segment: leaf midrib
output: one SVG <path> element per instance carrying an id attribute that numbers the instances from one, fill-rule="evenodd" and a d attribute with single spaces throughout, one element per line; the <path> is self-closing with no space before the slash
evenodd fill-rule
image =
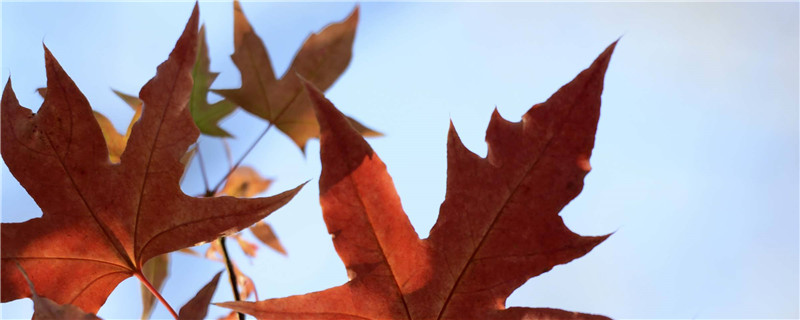
<path id="1" fill-rule="evenodd" d="M 144 196 L 144 192 L 146 188 L 151 166 L 153 154 L 160 137 L 160 130 L 165 120 L 165 116 L 171 105 L 172 99 L 178 80 L 183 72 L 185 59 L 181 56 L 176 58 L 179 67 L 171 84 L 166 104 L 162 111 L 161 117 L 160 117 L 153 142 L 150 147 L 144 174 L 141 185 L 134 223 L 133 243 L 134 255 L 136 270 L 138 270 L 141 251 L 137 252 L 136 245 L 138 236 L 139 218 L 141 214 L 142 205 Z M 146 105 L 143 100 L 142 109 L 142 118 L 144 118 L 144 112 L 146 112 Z M 170 62 L 169 59 L 165 64 Z"/>
<path id="2" fill-rule="evenodd" d="M 393 269 L 386 256 L 386 251 L 384 248 L 375 231 L 375 228 L 373 224 L 371 219 L 371 215 L 367 213 L 368 211 L 366 206 L 363 201 L 363 194 L 359 184 L 355 182 L 352 176 L 348 176 L 348 179 L 355 189 L 358 196 L 359 203 L 364 210 L 366 217 L 367 222 L 369 225 L 369 230 L 372 231 L 373 235 L 378 246 L 380 250 L 381 256 L 385 262 L 388 268 L 398 293 L 400 296 L 403 302 L 404 309 L 406 313 L 407 319 L 412 319 L 407 302 L 405 296 L 402 291 L 400 285 L 397 281 L 398 280 Z"/>
<path id="3" fill-rule="evenodd" d="M 124 246 L 120 243 L 118 239 L 112 236 L 111 232 L 108 228 L 97 216 L 93 209 L 89 204 L 82 191 L 78 186 L 67 167 L 64 161 L 68 156 L 72 148 L 71 144 L 73 132 L 72 125 L 74 120 L 72 114 L 73 106 L 68 98 L 64 100 L 70 112 L 70 125 L 68 141 L 65 154 L 63 160 L 59 155 L 55 147 L 46 130 L 42 130 L 44 136 L 48 144 L 52 150 L 62 168 L 80 199 L 86 209 L 95 222 L 102 231 L 106 239 L 114 249 L 115 253 L 119 256 L 120 260 L 126 263 L 131 270 L 135 269 L 133 264 L 124 252 Z M 61 90 L 62 95 L 67 96 L 66 90 L 61 82 L 61 77 L 56 75 L 58 78 L 54 80 L 58 85 L 57 89 Z"/>
<path id="4" fill-rule="evenodd" d="M 502 204 L 495 214 L 493 219 L 488 228 L 484 231 L 479 243 L 475 248 L 459 274 L 448 295 L 446 300 L 437 316 L 437 320 L 441 319 L 445 312 L 449 303 L 468 268 L 474 261 L 477 254 L 483 246 L 489 234 L 499 220 L 510 200 L 517 192 L 521 184 L 539 163 L 550 146 L 553 141 L 560 137 L 553 135 L 547 142 L 533 163 L 528 168 L 524 170 L 524 174 L 514 183 L 514 187 L 509 194 L 504 200 Z M 558 135 L 561 131 L 571 117 L 572 113 L 576 107 L 577 103 L 573 103 L 567 113 L 562 119 L 561 123 L 555 131 Z M 582 101 L 581 97 L 585 96 L 586 89 L 589 85 L 591 81 L 587 81 L 584 85 L 579 96 L 574 101 Z M 524 126 L 523 133 L 524 135 Z"/>

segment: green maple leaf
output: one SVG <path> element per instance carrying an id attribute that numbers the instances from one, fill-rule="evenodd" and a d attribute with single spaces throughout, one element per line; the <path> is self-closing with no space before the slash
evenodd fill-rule
<path id="1" fill-rule="evenodd" d="M 215 72 L 210 72 L 209 66 L 210 62 L 206 40 L 204 24 L 200 29 L 198 40 L 198 48 L 196 61 L 192 70 L 192 76 L 194 81 L 189 102 L 189 109 L 195 123 L 202 133 L 207 135 L 221 137 L 231 137 L 230 133 L 219 127 L 218 122 L 236 109 L 236 105 L 226 100 L 222 100 L 212 104 L 208 103 L 207 96 L 211 85 L 219 74 Z"/>

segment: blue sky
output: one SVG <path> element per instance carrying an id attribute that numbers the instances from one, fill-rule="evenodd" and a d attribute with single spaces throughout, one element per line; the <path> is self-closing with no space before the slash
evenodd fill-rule
<path id="1" fill-rule="evenodd" d="M 582 193 L 561 212 L 570 229 L 585 235 L 616 234 L 584 257 L 531 280 L 509 297 L 508 305 L 553 307 L 625 318 L 798 318 L 800 299 L 798 177 L 798 60 L 798 3 L 390 3 L 362 2 L 361 17 L 350 68 L 326 94 L 342 111 L 387 135 L 369 141 L 388 167 L 413 225 L 423 237 L 434 223 L 445 191 L 445 145 L 448 122 L 452 120 L 466 146 L 482 156 L 487 152 L 483 137 L 492 109 L 514 122 L 531 106 L 545 99 L 587 66 L 610 43 L 622 36 L 608 69 L 592 168 Z M 123 128 L 133 114 L 109 89 L 135 93 L 155 72 L 155 67 L 166 58 L 192 10 L 192 2 L 155 3 L 111 2 L 48 3 L 2 2 L 2 80 L 11 76 L 21 105 L 36 110 L 42 101 L 33 91 L 45 84 L 42 41 L 49 47 L 95 108 Z M 347 281 L 322 220 L 318 202 L 319 142 L 310 142 L 306 157 L 282 134 L 273 130 L 244 162 L 276 181 L 268 195 L 312 180 L 292 202 L 268 218 L 290 254 L 285 258 L 264 248 L 252 262 L 238 252 L 233 255 L 246 273 L 254 277 L 261 299 L 321 290 Z M 346 16 L 355 4 L 342 2 L 314 3 L 244 2 L 245 14 L 268 47 L 277 73 L 284 72 L 306 35 Z M 232 5 L 228 2 L 201 2 L 201 19 L 207 26 L 212 70 L 221 73 L 213 88 L 237 88 L 240 76 L 228 56 L 232 53 Z M 178 309 L 223 266 L 176 253 L 163 295 Z M 41 213 L 3 165 L 2 178 L 2 221 L 25 221 Z M 121 284 L 98 314 L 107 318 L 139 318 L 139 285 L 133 277 Z M 266 124 L 240 110 L 221 124 L 238 138 L 230 142 L 234 157 L 240 155 Z M 221 178 L 227 165 L 220 141 L 202 136 L 200 142 L 213 181 Z M 29 318 L 32 310 L 29 299 L 2 304 L 2 318 Z M 193 195 L 203 189 L 197 166 L 193 164 L 183 185 L 186 192 Z M 214 301 L 231 301 L 228 284 L 221 282 Z M 167 311 L 158 305 L 154 318 L 169 318 Z M 212 306 L 210 316 L 223 315 L 226 311 Z"/>

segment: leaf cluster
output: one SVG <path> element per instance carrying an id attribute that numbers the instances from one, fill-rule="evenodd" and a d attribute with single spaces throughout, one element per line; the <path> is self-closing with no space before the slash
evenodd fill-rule
<path id="1" fill-rule="evenodd" d="M 34 300 L 34 318 L 91 319 L 119 283 L 132 275 L 142 281 L 143 319 L 148 317 L 157 299 L 178 319 L 204 318 L 222 271 L 177 313 L 159 293 L 167 277 L 171 252 L 180 252 L 205 257 L 225 264 L 236 301 L 216 304 L 231 309 L 228 319 L 247 314 L 263 319 L 601 319 L 606 317 L 546 308 L 505 308 L 505 299 L 527 280 L 584 255 L 609 236 L 581 236 L 567 229 L 558 212 L 581 192 L 594 142 L 605 72 L 616 43 L 608 47 L 590 66 L 546 101 L 533 106 L 518 123 L 505 120 L 495 110 L 487 131 L 488 157 L 482 158 L 465 148 L 452 124 L 447 138 L 447 193 L 438 218 L 427 239 L 420 239 L 404 212 L 385 165 L 363 138 L 381 134 L 338 111 L 323 93 L 342 75 L 350 62 L 359 13 L 357 6 L 347 18 L 311 35 L 300 48 L 287 72 L 279 79 L 273 71 L 267 48 L 250 25 L 238 1 L 234 1 L 234 51 L 231 57 L 242 77 L 240 89 L 210 89 L 219 73 L 211 72 L 204 26 L 200 26 L 197 5 L 168 59 L 158 67 L 155 77 L 143 86 L 137 97 L 114 91 L 136 112 L 123 134 L 105 117 L 92 107 L 46 46 L 47 87 L 38 89 L 45 101 L 36 113 L 19 105 L 9 79 L 2 96 L 1 153 L 9 169 L 42 209 L 42 217 L 19 223 L 2 223 L 2 302 L 28 297 Z M 223 139 L 234 138 L 218 123 L 239 107 L 268 123 L 261 137 L 274 125 L 303 151 L 309 139 L 320 138 L 321 150 L 320 200 L 324 221 L 351 280 L 341 286 L 303 295 L 258 301 L 255 283 L 228 257 L 225 239 L 234 239 L 247 255 L 254 256 L 258 245 L 243 238 L 238 232 L 248 228 L 260 242 L 285 255 L 286 251 L 264 218 L 290 201 L 303 185 L 270 197 L 259 197 L 273 182 L 241 163 L 247 153 L 230 165 L 224 179 L 198 197 L 184 194 L 179 187 L 187 165 L 199 152 L 196 141 L 200 134 Z M 189 249 L 199 243 L 211 243 L 205 254 Z M 210 93 L 221 95 L 225 99 L 209 104 Z M 255 294 L 255 302 L 245 301 Z"/>

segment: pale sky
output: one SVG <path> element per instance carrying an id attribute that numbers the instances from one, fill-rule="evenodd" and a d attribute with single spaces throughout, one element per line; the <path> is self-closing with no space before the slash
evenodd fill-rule
<path id="1" fill-rule="evenodd" d="M 436 219 L 445 190 L 445 140 L 451 119 L 467 147 L 485 156 L 484 132 L 493 108 L 514 122 L 535 103 L 541 102 L 585 68 L 609 44 L 622 36 L 608 69 L 592 166 L 582 193 L 561 212 L 570 229 L 584 235 L 615 234 L 589 254 L 529 281 L 508 298 L 508 306 L 551 307 L 623 318 L 800 318 L 798 146 L 799 3 L 382 3 L 363 2 L 351 66 L 326 95 L 339 109 L 387 136 L 368 140 L 388 167 L 413 226 L 425 237 Z M 33 90 L 45 84 L 42 42 L 46 44 L 93 105 L 123 129 L 133 114 L 109 89 L 135 94 L 155 72 L 155 67 L 167 57 L 191 12 L 192 2 L 159 3 L 103 2 L 55 3 L 2 2 L 2 80 L 11 77 L 21 105 L 36 110 L 42 101 Z M 263 247 L 252 262 L 234 248 L 234 258 L 255 281 L 261 299 L 306 293 L 342 284 L 348 279 L 325 228 L 318 203 L 319 145 L 315 139 L 307 146 L 307 158 L 283 134 L 273 130 L 244 162 L 276 181 L 268 195 L 311 181 L 292 202 L 268 218 L 290 255 L 283 257 Z M 245 14 L 267 45 L 276 71 L 281 74 L 307 35 L 347 16 L 355 3 L 258 3 L 243 3 Z M 201 3 L 201 19 L 207 26 L 212 71 L 222 72 L 213 88 L 238 88 L 239 76 L 229 57 L 232 52 L 232 5 L 228 2 Z M 223 265 L 175 253 L 163 295 L 178 309 Z M 41 213 L 4 165 L 2 173 L 2 222 L 25 221 Z M 107 319 L 140 317 L 138 281 L 132 277 L 118 286 L 98 315 Z M 230 142 L 234 157 L 238 157 L 267 124 L 242 110 L 221 123 L 238 138 Z M 228 166 L 219 140 L 201 136 L 200 143 L 213 182 L 220 178 Z M 2 304 L 2 318 L 31 318 L 31 303 L 28 299 Z M 193 164 L 183 185 L 189 195 L 202 191 L 198 166 Z M 213 302 L 232 301 L 229 285 L 222 280 Z M 210 318 L 226 314 L 226 309 L 211 307 Z M 170 318 L 159 304 L 153 318 Z"/>

